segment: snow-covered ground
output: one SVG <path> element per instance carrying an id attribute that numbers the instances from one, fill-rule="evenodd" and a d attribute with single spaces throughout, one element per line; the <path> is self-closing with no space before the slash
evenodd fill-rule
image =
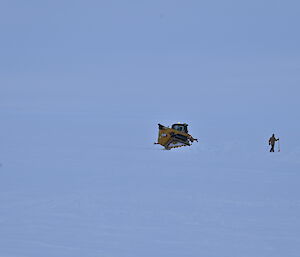
<path id="1" fill-rule="evenodd" d="M 269 154 L 265 141 L 257 144 L 248 139 L 245 147 L 239 141 L 216 139 L 209 144 L 207 139 L 201 137 L 201 131 L 196 129 L 200 121 L 191 122 L 190 130 L 193 135 L 199 137 L 199 142 L 190 147 L 167 151 L 151 143 L 156 140 L 157 128 L 156 122 L 131 118 L 127 121 L 114 118 L 103 120 L 99 117 L 82 113 L 43 113 L 30 113 L 2 115 L 2 126 L 0 182 L 0 257 L 81 256 L 129 257 L 134 256 L 259 256 L 263 257 L 270 256 L 300 256 L 300 194 L 299 149 L 289 150 L 283 144 L 281 153 Z"/>

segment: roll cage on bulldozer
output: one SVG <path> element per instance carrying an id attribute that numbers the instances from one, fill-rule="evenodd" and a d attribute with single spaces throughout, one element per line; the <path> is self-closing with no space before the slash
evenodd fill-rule
<path id="1" fill-rule="evenodd" d="M 194 138 L 189 134 L 188 133 L 188 124 L 184 123 L 176 123 L 171 126 L 171 128 L 158 124 L 159 130 L 158 138 L 158 142 L 154 144 L 159 144 L 165 147 L 166 150 L 169 150 L 173 148 L 176 148 L 184 146 L 189 146 L 195 141 L 199 142 L 198 141 L 198 140 Z"/>

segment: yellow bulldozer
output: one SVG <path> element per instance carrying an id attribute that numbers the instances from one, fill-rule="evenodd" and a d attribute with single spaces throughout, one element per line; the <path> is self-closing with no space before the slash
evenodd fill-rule
<path id="1" fill-rule="evenodd" d="M 192 142 L 197 141 L 198 143 L 198 140 L 194 138 L 189 134 L 188 133 L 188 124 L 184 123 L 183 124 L 179 123 L 175 123 L 177 124 L 173 124 L 171 128 L 158 124 L 159 130 L 158 138 L 158 142 L 154 144 L 159 144 L 165 147 L 166 150 L 169 150 L 173 148 L 176 148 L 184 146 L 190 146 Z"/>

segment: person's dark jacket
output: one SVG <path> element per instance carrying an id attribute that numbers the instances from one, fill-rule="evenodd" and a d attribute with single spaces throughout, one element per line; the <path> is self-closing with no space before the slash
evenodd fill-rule
<path id="1" fill-rule="evenodd" d="M 277 140 L 273 134 L 272 138 L 271 136 L 269 140 L 269 145 L 275 145 L 275 142 L 279 140 L 279 137 Z"/>

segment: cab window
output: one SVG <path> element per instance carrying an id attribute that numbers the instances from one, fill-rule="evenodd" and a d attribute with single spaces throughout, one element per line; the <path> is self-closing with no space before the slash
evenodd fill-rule
<path id="1" fill-rule="evenodd" d="M 174 126 L 173 124 L 173 129 L 175 129 L 175 130 L 184 132 L 185 130 L 184 131 L 184 126 L 175 124 Z"/>

